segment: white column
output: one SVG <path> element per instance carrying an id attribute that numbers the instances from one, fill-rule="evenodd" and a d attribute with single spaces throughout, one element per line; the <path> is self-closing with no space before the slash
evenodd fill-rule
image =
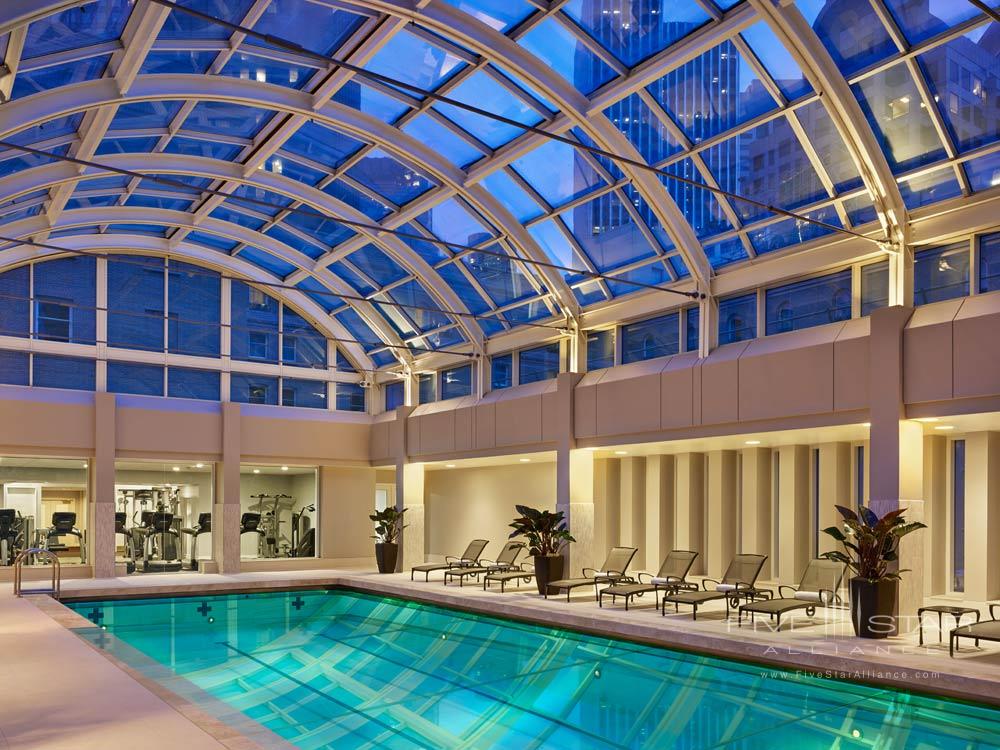
<path id="1" fill-rule="evenodd" d="M 691 571 L 695 575 L 705 573 L 707 552 L 705 547 L 704 530 L 705 511 L 704 500 L 704 456 L 699 453 L 684 453 L 675 456 L 675 548 L 699 552 Z"/>
<path id="2" fill-rule="evenodd" d="M 949 502 L 948 463 L 947 459 L 949 443 L 943 435 L 930 435 L 923 438 L 924 505 L 926 529 L 919 533 L 923 536 L 924 558 L 924 596 L 944 594 L 949 590 L 948 576 L 951 565 L 948 557 L 949 549 Z"/>
<path id="3" fill-rule="evenodd" d="M 95 578 L 115 577 L 115 536 L 114 531 L 115 491 L 116 419 L 116 403 L 114 394 L 98 393 L 94 397 L 95 421 L 95 455 L 90 464 L 90 506 L 92 510 L 88 533 L 90 540 L 90 558 Z"/>
<path id="4" fill-rule="evenodd" d="M 647 456 L 645 460 L 645 510 L 646 516 L 645 531 L 646 567 L 654 573 L 673 546 L 674 532 L 674 461 L 673 456 Z"/>
<path id="5" fill-rule="evenodd" d="M 401 554 L 397 563 L 397 570 L 404 571 L 425 562 L 425 546 L 424 463 L 398 463 L 396 467 L 396 504 L 398 509 L 407 508 L 404 518 L 406 527 L 402 533 Z"/>
<path id="6" fill-rule="evenodd" d="M 1000 597 L 1000 432 L 981 432 L 967 435 L 965 455 L 966 468 L 965 475 L 965 598 L 971 601 L 980 602 Z"/>
<path id="7" fill-rule="evenodd" d="M 809 498 L 809 446 L 780 446 L 777 450 L 779 456 L 778 543 L 779 554 L 777 580 L 781 583 L 794 585 L 799 582 L 810 555 L 810 536 L 811 532 Z"/>
<path id="8" fill-rule="evenodd" d="M 850 508 L 854 505 L 852 501 L 851 470 L 851 447 L 849 443 L 827 443 L 819 446 L 819 489 L 818 516 L 817 555 L 832 550 L 840 549 L 840 545 L 821 530 L 833 526 L 841 526 L 840 515 L 834 506 L 839 505 Z"/>
<path id="9" fill-rule="evenodd" d="M 632 563 L 636 570 L 644 569 L 647 564 L 646 558 L 645 539 L 646 514 L 645 507 L 645 459 L 639 456 L 620 459 L 620 491 L 619 498 L 621 513 L 619 544 L 626 546 L 632 546 L 639 549 Z"/>
<path id="10" fill-rule="evenodd" d="M 737 491 L 737 452 L 732 450 L 710 451 L 707 455 L 708 468 L 707 499 L 707 517 L 710 521 L 707 526 L 707 543 L 706 558 L 707 574 L 714 578 L 721 578 L 736 551 L 738 522 Z"/>
<path id="11" fill-rule="evenodd" d="M 772 562 L 770 555 L 772 544 L 771 536 L 772 520 L 771 498 L 772 494 L 771 477 L 771 450 L 766 448 L 749 448 L 742 451 L 742 513 L 741 536 L 738 549 L 740 553 L 769 555 L 761 572 L 761 578 L 767 580 L 772 578 Z"/>

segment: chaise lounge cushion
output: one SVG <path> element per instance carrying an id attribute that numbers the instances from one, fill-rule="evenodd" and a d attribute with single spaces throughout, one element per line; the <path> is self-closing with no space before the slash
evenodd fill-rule
<path id="1" fill-rule="evenodd" d="M 821 592 L 807 591 L 798 591 L 793 594 L 795 599 L 808 602 L 825 603 Z"/>

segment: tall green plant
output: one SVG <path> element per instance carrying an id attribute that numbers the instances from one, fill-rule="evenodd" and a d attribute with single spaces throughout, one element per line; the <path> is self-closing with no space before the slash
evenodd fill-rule
<path id="1" fill-rule="evenodd" d="M 857 577 L 873 582 L 888 580 L 898 580 L 905 570 L 889 571 L 890 564 L 898 561 L 898 549 L 901 538 L 919 529 L 926 528 L 925 524 L 918 522 L 907 523 L 903 515 L 904 509 L 890 511 L 880 518 L 868 507 L 861 505 L 857 513 L 842 506 L 835 506 L 844 520 L 844 528 L 830 527 L 822 530 L 842 544 L 845 550 L 824 553 L 822 557 L 844 563 Z"/>
<path id="2" fill-rule="evenodd" d="M 558 554 L 564 545 L 576 541 L 570 534 L 565 523 L 563 511 L 554 512 L 539 510 L 523 505 L 516 505 L 515 510 L 520 514 L 509 526 L 514 529 L 509 538 L 523 536 L 528 540 L 529 554 L 536 556 L 545 556 Z"/>
<path id="3" fill-rule="evenodd" d="M 377 510 L 368 517 L 375 523 L 375 535 L 371 537 L 378 543 L 387 544 L 392 544 L 396 542 L 402 529 L 407 527 L 403 524 L 403 515 L 407 509 L 398 510 L 391 506 L 381 510 Z"/>

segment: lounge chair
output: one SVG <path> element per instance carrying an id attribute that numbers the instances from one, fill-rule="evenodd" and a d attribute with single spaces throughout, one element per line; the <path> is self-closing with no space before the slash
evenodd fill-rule
<path id="1" fill-rule="evenodd" d="M 805 609 L 807 616 L 811 617 L 815 614 L 816 608 L 828 606 L 839 598 L 837 594 L 845 571 L 844 564 L 835 561 L 821 558 L 811 560 L 806 569 L 798 586 L 778 585 L 778 598 L 755 600 L 740 606 L 738 612 L 738 623 L 741 627 L 744 612 L 750 613 L 752 622 L 755 614 L 765 614 L 778 621 L 776 629 L 780 631 L 782 615 L 795 610 Z"/>
<path id="2" fill-rule="evenodd" d="M 459 567 L 472 567 L 478 565 L 480 557 L 489 540 L 475 539 L 467 547 L 465 551 L 460 557 L 446 556 L 444 563 L 431 563 L 414 566 L 411 570 L 411 580 L 414 580 L 414 572 L 425 572 L 425 582 L 429 580 L 429 573 L 439 570 L 446 570 Z"/>
<path id="3" fill-rule="evenodd" d="M 444 571 L 444 584 L 448 585 L 449 581 L 458 578 L 460 586 L 464 585 L 465 577 L 472 576 L 476 578 L 480 575 L 493 572 L 502 572 L 517 568 L 516 560 L 526 545 L 522 542 L 508 542 L 502 550 L 496 561 L 487 560 L 481 557 L 478 566 L 452 568 Z"/>
<path id="4" fill-rule="evenodd" d="M 625 598 L 625 610 L 628 611 L 630 599 L 652 591 L 655 599 L 655 607 L 659 609 L 659 591 L 672 593 L 679 589 L 697 589 L 697 585 L 686 582 L 686 576 L 698 555 L 696 551 L 672 550 L 664 560 L 656 576 L 646 572 L 637 573 L 637 583 L 619 583 L 601 590 L 599 594 L 599 606 L 603 606 L 603 595 L 611 596 L 613 602 L 619 595 Z M 643 576 L 649 576 L 649 581 L 643 581 Z"/>
<path id="5" fill-rule="evenodd" d="M 562 579 L 549 582 L 544 595 L 546 599 L 549 592 L 554 589 L 558 592 L 565 589 L 568 603 L 570 600 L 570 594 L 573 588 L 593 585 L 595 590 L 595 600 L 599 600 L 599 585 L 621 581 L 633 581 L 624 574 L 638 550 L 633 547 L 612 547 L 604 564 L 599 570 L 586 567 L 582 569 L 582 577 Z"/>
<path id="6" fill-rule="evenodd" d="M 977 621 L 976 623 L 957 627 L 951 630 L 949 636 L 949 653 L 953 658 L 958 638 L 974 638 L 976 647 L 981 639 L 1000 643 L 1000 604 L 989 604 L 989 610 L 991 619 L 986 621 Z"/>
<path id="7" fill-rule="evenodd" d="M 483 590 L 486 591 L 489 583 L 500 583 L 502 594 L 505 590 L 505 586 L 508 582 L 517 581 L 519 587 L 521 582 L 526 583 L 530 583 L 534 575 L 534 568 L 532 564 L 525 562 L 520 565 L 517 570 L 497 571 L 485 574 L 483 580 Z"/>
<path id="8" fill-rule="evenodd" d="M 693 609 L 693 619 L 697 618 L 698 607 L 710 601 L 724 599 L 726 604 L 726 618 L 728 619 L 730 608 L 738 606 L 740 599 L 755 600 L 759 598 L 771 598 L 771 591 L 756 588 L 755 582 L 767 557 L 763 555 L 749 554 L 739 554 L 734 557 L 721 581 L 706 579 L 702 580 L 703 591 L 684 591 L 666 595 L 662 601 L 661 614 L 665 616 L 667 602 L 674 603 L 676 612 L 680 604 L 692 605 Z M 710 583 L 714 588 L 709 588 Z"/>

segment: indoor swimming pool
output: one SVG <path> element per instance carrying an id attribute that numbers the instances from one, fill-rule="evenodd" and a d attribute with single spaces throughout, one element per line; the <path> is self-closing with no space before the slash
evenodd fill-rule
<path id="1" fill-rule="evenodd" d="M 430 606 L 403 600 L 338 589 L 156 599 L 78 602 L 69 605 L 96 625 L 78 632 L 148 676 L 152 675 L 226 723 L 255 722 L 269 730 L 262 743 L 280 738 L 298 748 L 560 748 L 842 748 L 988 748 L 1000 734 L 1000 710 L 876 687 L 825 679 L 754 665 Z"/>

